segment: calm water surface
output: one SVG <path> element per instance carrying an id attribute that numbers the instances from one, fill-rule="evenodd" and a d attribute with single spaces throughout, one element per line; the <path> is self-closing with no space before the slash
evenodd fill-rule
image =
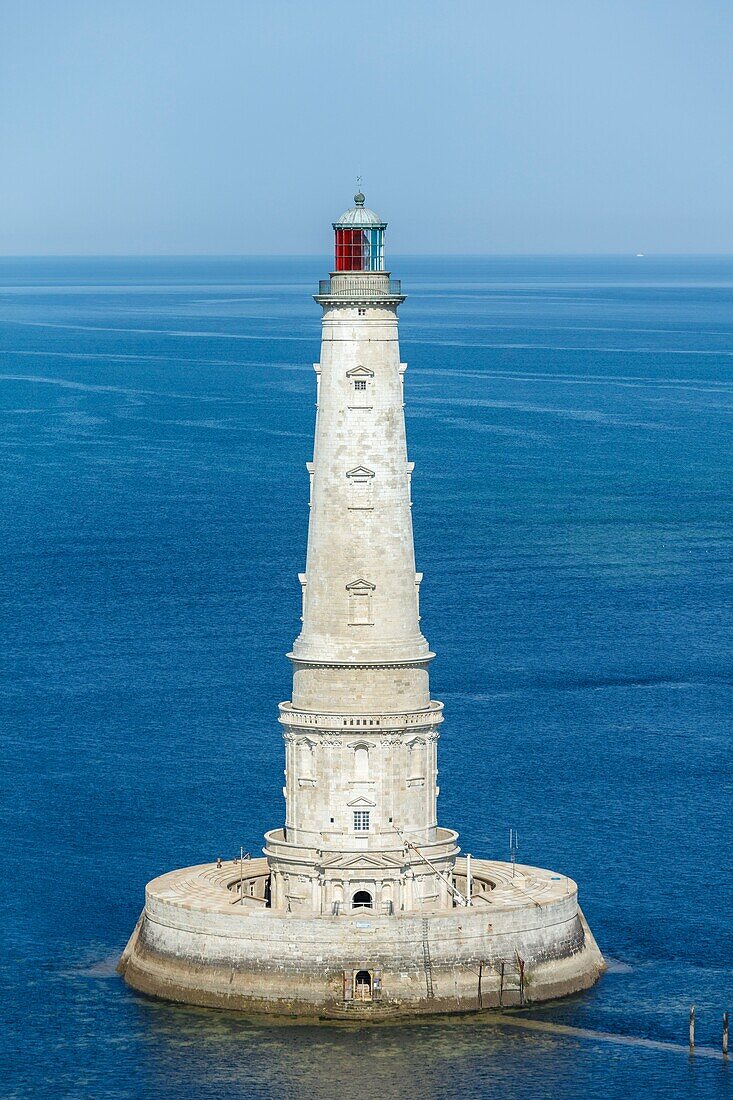
<path id="1" fill-rule="evenodd" d="M 176 260 L 0 260 L 0 467 L 3 503 L 0 602 L 3 813 L 1 1096 L 14 1097 L 332 1097 L 349 1095 L 508 1098 L 723 1097 L 733 1092 L 733 1070 L 719 1061 L 547 1032 L 527 1032 L 475 1018 L 373 1028 L 286 1026 L 146 1001 L 125 988 L 113 967 L 141 909 L 145 881 L 168 869 L 258 847 L 264 829 L 280 824 L 283 754 L 275 707 L 290 691 L 286 652 L 299 627 L 298 571 L 303 568 L 320 311 L 309 298 L 328 260 Z M 688 1005 L 697 1004 L 699 1042 L 717 1045 L 722 1011 L 733 1008 L 733 883 L 731 849 L 733 259 L 394 260 L 410 296 L 400 312 L 410 454 L 414 461 L 415 533 L 425 632 L 437 652 L 432 691 L 447 704 L 441 759 L 441 819 L 460 830 L 465 850 L 505 859 L 509 826 L 519 829 L 522 858 L 576 877 L 587 916 L 612 968 L 595 990 L 533 1013 L 550 1023 L 684 1043 Z"/>

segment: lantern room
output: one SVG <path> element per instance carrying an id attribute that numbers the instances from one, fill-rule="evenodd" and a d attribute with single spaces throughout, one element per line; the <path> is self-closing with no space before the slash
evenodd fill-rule
<path id="1" fill-rule="evenodd" d="M 333 225 L 335 233 L 335 257 L 334 270 L 338 272 L 379 272 L 384 271 L 384 232 L 386 225 L 375 212 L 365 206 L 365 197 L 360 191 L 354 196 L 355 206 L 344 213 Z"/>

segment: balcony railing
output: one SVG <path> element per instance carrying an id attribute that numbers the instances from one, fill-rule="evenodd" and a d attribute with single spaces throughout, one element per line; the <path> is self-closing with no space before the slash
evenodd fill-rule
<path id="1" fill-rule="evenodd" d="M 370 728 L 384 730 L 408 729 L 414 727 L 425 727 L 437 725 L 443 721 L 443 703 L 433 699 L 427 708 L 421 710 L 398 713 L 379 713 L 368 715 L 359 715 L 339 713 L 325 713 L 302 711 L 292 707 L 290 701 L 279 704 L 280 723 L 286 726 L 306 727 L 325 730 L 342 730 L 350 735 L 354 734 L 356 729 Z"/>
<path id="2" fill-rule="evenodd" d="M 319 280 L 318 297 L 357 298 L 377 298 L 401 296 L 401 280 L 389 278 L 386 274 L 365 273 L 345 274 L 338 273 L 326 280 Z"/>

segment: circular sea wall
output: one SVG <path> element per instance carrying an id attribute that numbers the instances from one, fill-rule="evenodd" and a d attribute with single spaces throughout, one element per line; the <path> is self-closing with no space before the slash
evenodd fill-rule
<path id="1" fill-rule="evenodd" d="M 167 873 L 147 884 L 145 907 L 117 967 L 129 985 L 144 994 L 173 1001 L 259 1013 L 327 1019 L 382 1018 L 420 1014 L 466 1012 L 545 1001 L 591 987 L 606 967 L 579 905 L 575 881 L 543 869 L 472 859 L 472 905 L 448 910 L 381 914 L 368 909 L 306 918 L 268 908 L 263 896 L 267 873 L 266 859 L 237 864 L 195 866 Z M 456 884 L 465 884 L 466 859 L 456 861 Z"/>

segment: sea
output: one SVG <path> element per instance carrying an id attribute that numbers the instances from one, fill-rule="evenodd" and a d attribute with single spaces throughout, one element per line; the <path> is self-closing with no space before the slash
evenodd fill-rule
<path id="1" fill-rule="evenodd" d="M 720 1056 L 722 1015 L 733 1008 L 733 893 L 731 744 L 733 576 L 733 257 L 395 257 L 390 264 L 408 296 L 400 310 L 417 566 L 424 573 L 421 623 L 435 653 L 431 688 L 447 709 L 440 747 L 440 821 L 459 830 L 464 852 L 508 860 L 510 828 L 518 832 L 518 859 L 572 876 L 609 969 L 593 990 L 498 1021 L 489 1014 L 367 1026 L 297 1024 L 151 1001 L 126 988 L 114 968 L 143 904 L 145 883 L 166 870 L 261 849 L 263 831 L 283 822 L 283 750 L 276 705 L 290 696 L 289 648 L 299 628 L 299 573 L 304 566 L 321 309 L 310 298 L 330 265 L 327 257 L 0 259 L 0 563 L 1 892 L 0 1096 L 7 1098 L 342 1098 L 712 1098 L 733 1096 L 733 1067 Z M 696 1052 L 688 1053 L 689 1006 L 696 1005 Z"/>

